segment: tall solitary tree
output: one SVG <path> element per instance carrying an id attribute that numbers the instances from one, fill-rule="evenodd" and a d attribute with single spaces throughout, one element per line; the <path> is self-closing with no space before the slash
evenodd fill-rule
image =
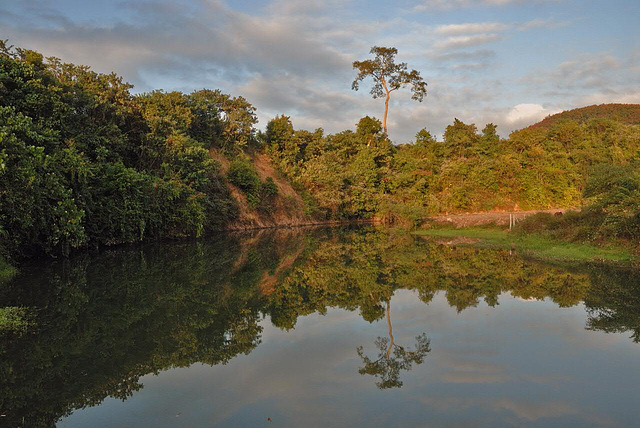
<path id="1" fill-rule="evenodd" d="M 406 63 L 395 64 L 396 48 L 379 47 L 375 46 L 371 48 L 370 53 L 375 55 L 374 59 L 353 62 L 353 68 L 358 70 L 358 74 L 352 85 L 352 89 L 357 91 L 361 81 L 370 76 L 373 78 L 374 84 L 370 92 L 374 99 L 385 96 L 385 109 L 383 123 L 384 132 L 387 133 L 387 119 L 388 109 L 391 92 L 395 91 L 407 85 L 411 85 L 412 99 L 421 102 L 427 93 L 426 87 L 427 83 L 421 78 L 420 73 L 416 70 L 409 71 Z"/>

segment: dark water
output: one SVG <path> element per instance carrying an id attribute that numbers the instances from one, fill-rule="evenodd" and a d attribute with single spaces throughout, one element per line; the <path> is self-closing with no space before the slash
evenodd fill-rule
<path id="1" fill-rule="evenodd" d="M 598 266 L 559 266 L 523 259 L 508 252 L 445 246 L 408 235 L 366 228 L 236 235 L 196 242 L 150 245 L 135 249 L 121 249 L 31 268 L 0 288 L 1 306 L 27 306 L 34 325 L 25 332 L 0 332 L 0 426 L 121 427 L 280 426 L 640 426 L 640 276 L 636 271 Z"/>

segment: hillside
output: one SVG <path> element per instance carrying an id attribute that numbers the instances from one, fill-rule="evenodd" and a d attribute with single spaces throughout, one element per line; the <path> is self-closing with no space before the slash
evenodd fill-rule
<path id="1" fill-rule="evenodd" d="M 603 104 L 584 107 L 566 111 L 553 115 L 547 117 L 541 121 L 528 128 L 550 128 L 560 121 L 565 120 L 572 120 L 579 123 L 583 123 L 591 119 L 597 118 L 608 119 L 614 119 L 626 124 L 633 125 L 640 124 L 640 104 Z"/>
<path id="2" fill-rule="evenodd" d="M 255 153 L 248 158 L 248 163 L 263 184 L 269 179 L 273 180 L 277 191 L 270 199 L 266 205 L 254 206 L 250 203 L 250 198 L 244 190 L 231 182 L 226 183 L 238 207 L 237 215 L 224 228 L 228 230 L 234 230 L 256 228 L 264 228 L 280 226 L 291 226 L 315 223 L 319 221 L 308 214 L 304 201 L 300 195 L 287 180 L 277 173 L 269 157 L 263 153 Z M 215 160 L 219 162 L 222 175 L 227 176 L 232 162 L 223 154 L 211 148 L 210 153 Z"/>

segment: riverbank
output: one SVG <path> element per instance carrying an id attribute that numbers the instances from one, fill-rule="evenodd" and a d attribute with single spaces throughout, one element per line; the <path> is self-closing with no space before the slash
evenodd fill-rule
<path id="1" fill-rule="evenodd" d="M 421 229 L 413 233 L 417 235 L 436 238 L 442 243 L 450 245 L 466 245 L 484 248 L 494 248 L 507 249 L 540 259 L 562 261 L 595 261 L 611 263 L 632 264 L 635 260 L 632 250 L 620 246 L 612 245 L 603 247 L 599 246 L 555 240 L 538 234 L 528 234 L 524 235 L 496 228 L 469 227 L 465 228 L 449 228 Z"/>
<path id="2" fill-rule="evenodd" d="M 508 225 L 511 223 L 516 223 L 532 215 L 540 213 L 546 213 L 562 215 L 571 208 L 554 208 L 552 209 L 539 210 L 513 211 L 492 211 L 449 215 L 447 214 L 440 214 L 428 219 L 432 222 L 446 224 L 455 226 L 456 228 L 467 227 L 480 226 L 492 224 L 499 226 Z"/>
<path id="3" fill-rule="evenodd" d="M 370 219 L 337 220 L 310 222 L 275 223 L 263 225 L 254 225 L 250 224 L 245 226 L 241 226 L 233 225 L 227 228 L 220 230 L 224 232 L 234 232 L 259 230 L 286 229 L 316 227 L 331 227 L 353 225 L 377 225 L 382 223 L 379 219 L 375 218 Z"/>

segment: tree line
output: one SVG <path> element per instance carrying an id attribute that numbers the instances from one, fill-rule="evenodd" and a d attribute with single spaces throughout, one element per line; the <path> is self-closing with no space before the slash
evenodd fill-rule
<path id="1" fill-rule="evenodd" d="M 245 149 L 255 143 L 255 108 L 243 98 L 205 89 L 188 94 L 158 91 L 136 95 L 131 94 L 132 86 L 116 75 L 95 73 L 88 67 L 65 63 L 56 58 L 46 58 L 34 51 L 11 48 L 4 43 L 0 45 L 0 215 L 1 252 L 6 256 L 16 257 L 38 254 L 68 254 L 73 248 L 134 242 L 149 238 L 167 238 L 195 236 L 220 228 L 237 215 L 238 209 L 218 165 L 208 152 L 212 148 L 230 151 Z"/>
<path id="2" fill-rule="evenodd" d="M 488 124 L 481 130 L 456 118 L 439 140 L 423 128 L 409 144 L 392 144 L 380 120 L 365 115 L 353 129 L 327 135 L 321 128 L 313 131 L 294 129 L 290 118 L 282 114 L 268 123 L 264 132 L 256 130 L 256 109 L 244 98 L 206 89 L 189 93 L 156 91 L 134 95 L 131 86 L 114 73 L 104 74 L 29 50 L 13 48 L 0 40 L 0 257 L 14 260 L 37 254 L 64 255 L 76 248 L 88 248 L 153 239 L 198 236 L 223 229 L 239 215 L 239 207 L 229 188 L 233 185 L 246 194 L 250 208 L 269 212 L 269 204 L 278 190 L 272 181 L 259 179 L 250 159 L 257 153 L 267 153 L 281 174 L 289 180 L 302 198 L 306 215 L 315 220 L 381 218 L 391 222 L 415 223 L 433 213 L 562 207 L 592 206 L 608 234 L 638 237 L 639 188 L 640 126 L 612 118 L 585 118 L 556 121 L 548 126 L 524 129 L 501 139 L 494 124 Z M 388 97 L 391 91 L 408 84 L 419 99 L 426 94 L 426 85 L 416 72 L 392 61 L 396 51 L 377 47 L 375 60 L 353 63 L 359 71 L 354 88 L 370 73 L 374 80 L 373 94 Z M 212 149 L 232 162 L 227 173 L 211 155 Z M 379 79 L 386 76 L 387 93 Z"/>

